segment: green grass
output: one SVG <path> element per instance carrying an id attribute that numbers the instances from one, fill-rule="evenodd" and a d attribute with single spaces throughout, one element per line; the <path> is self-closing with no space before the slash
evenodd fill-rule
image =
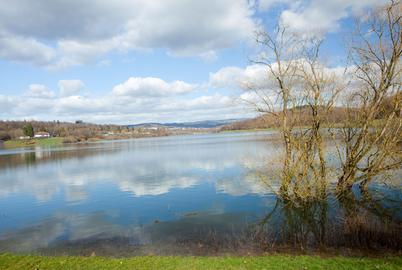
<path id="1" fill-rule="evenodd" d="M 402 257 L 374 258 L 329 257 L 323 258 L 316 256 L 284 256 L 284 255 L 241 257 L 174 257 L 152 256 L 143 256 L 128 258 L 83 257 L 52 257 L 20 255 L 2 254 L 0 257 L 0 269 L 154 269 L 161 269 L 165 270 L 174 269 L 261 269 L 362 269 L 402 269 Z"/>
<path id="2" fill-rule="evenodd" d="M 61 145 L 63 142 L 64 138 L 60 137 L 53 137 L 51 138 L 42 138 L 26 140 L 11 140 L 4 142 L 4 147 L 7 148 L 16 148 L 20 147 L 37 146 L 54 146 Z"/>

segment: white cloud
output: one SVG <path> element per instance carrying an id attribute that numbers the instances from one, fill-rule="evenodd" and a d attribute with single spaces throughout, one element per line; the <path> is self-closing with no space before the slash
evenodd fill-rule
<path id="1" fill-rule="evenodd" d="M 53 107 L 53 99 L 49 99 L 48 97 L 13 97 L 13 106 L 8 113 L 9 114 L 11 113 L 14 117 L 17 116 L 32 119 L 35 115 L 48 114 Z"/>
<path id="2" fill-rule="evenodd" d="M 129 30 L 126 36 L 126 40 L 129 44 L 133 44 L 138 47 L 147 48 L 162 47 L 168 49 L 171 53 L 182 56 L 187 56 L 204 54 L 219 49 L 230 47 L 237 42 L 249 37 L 256 25 L 252 19 L 253 11 L 245 0 L 237 0 L 205 1 L 179 1 L 169 0 L 153 4 L 143 4 L 143 9 L 140 15 L 130 20 L 127 27 Z"/>
<path id="3" fill-rule="evenodd" d="M 84 87 L 84 83 L 80 80 L 60 80 L 58 83 L 60 97 L 67 97 L 75 95 L 77 95 L 82 91 Z"/>
<path id="4" fill-rule="evenodd" d="M 210 73 L 209 77 L 209 81 L 212 87 L 222 88 L 225 87 L 237 87 L 240 82 L 244 77 L 244 70 L 238 67 L 231 66 L 233 67 L 227 67 L 221 68 L 221 69 L 214 73 Z"/>
<path id="5" fill-rule="evenodd" d="M 0 95 L 0 106 L 1 110 L 0 111 L 0 115 L 7 116 L 13 108 L 15 104 L 13 97 L 8 96 L 4 95 Z"/>
<path id="6" fill-rule="evenodd" d="M 56 54 L 55 50 L 48 46 L 43 43 L 39 42 L 33 38 L 27 38 L 6 34 L 0 32 L 0 58 L 13 61 L 26 62 L 31 64 L 40 65 L 47 65 L 51 62 L 55 60 Z"/>
<path id="7" fill-rule="evenodd" d="M 388 2 L 385 0 L 367 0 L 363 1 L 355 0 L 329 0 L 325 1 L 315 0 L 309 1 L 299 1 L 295 4 L 287 1 L 282 1 L 280 2 L 290 4 L 289 8 L 283 11 L 280 17 L 281 23 L 289 28 L 290 30 L 300 34 L 315 34 L 322 35 L 329 31 L 334 31 L 338 30 L 340 20 L 351 15 L 355 15 L 361 12 L 366 8 L 369 8 L 381 5 Z M 277 1 L 267 1 L 270 2 L 279 2 Z"/>
<path id="8" fill-rule="evenodd" d="M 36 98 L 50 98 L 54 97 L 54 93 L 48 89 L 45 85 L 39 84 L 31 84 L 30 86 L 29 84 L 29 89 L 26 93 L 26 96 Z"/>
<path id="9" fill-rule="evenodd" d="M 232 88 L 239 88 L 245 90 L 251 87 L 256 88 L 266 88 L 270 86 L 270 81 L 268 77 L 268 73 L 266 67 L 262 65 L 254 64 L 256 65 L 250 65 L 245 68 L 233 67 L 225 67 L 221 69 L 214 73 L 210 73 L 209 82 L 212 87 L 223 88 L 227 87 Z"/>
<path id="10" fill-rule="evenodd" d="M 187 83 L 182 81 L 174 81 L 170 83 L 166 82 L 160 78 L 150 77 L 130 77 L 127 81 L 114 87 L 113 90 L 113 94 L 119 96 L 152 97 L 165 96 L 169 96 L 183 94 L 188 93 L 194 90 L 196 86 Z"/>
<path id="11" fill-rule="evenodd" d="M 0 59 L 28 63 L 54 69 L 89 63 L 96 63 L 109 52 L 148 51 L 155 49 L 164 49 L 169 55 L 182 57 L 197 56 L 207 60 L 215 59 L 219 50 L 231 47 L 249 39 L 260 25 L 260 20 L 255 15 L 256 8 L 262 13 L 280 4 L 281 10 L 280 21 L 294 31 L 299 33 L 320 34 L 337 30 L 341 19 L 360 13 L 364 9 L 386 3 L 386 0 L 330 0 L 326 1 L 312 0 L 301 1 L 281 0 L 259 0 L 256 6 L 255 1 L 239 0 L 220 0 L 188 1 L 167 0 L 157 2 L 145 0 L 127 0 L 105 1 L 88 0 L 84 2 L 76 0 L 66 1 L 57 1 L 37 0 L 34 4 L 29 0 L 4 1 L 0 6 Z"/>
<path id="12" fill-rule="evenodd" d="M 113 87 L 111 91 L 101 96 L 91 96 L 90 91 L 84 95 L 82 91 L 84 84 L 81 80 L 59 80 L 60 94 L 55 96 L 46 86 L 36 84 L 30 85 L 30 89 L 23 96 L 0 96 L 0 106 L 5 109 L 0 114 L 3 119 L 26 119 L 74 121 L 79 118 L 87 122 L 126 124 L 144 122 L 163 122 L 234 118 L 251 116 L 249 111 L 245 111 L 243 106 L 236 102 L 236 97 L 222 94 L 217 90 L 209 91 L 197 91 L 202 87 L 182 81 L 167 82 L 159 78 L 149 77 L 131 77 L 124 82 Z"/>
<path id="13" fill-rule="evenodd" d="M 97 98 L 90 98 L 76 95 L 74 96 L 70 96 L 58 99 L 54 101 L 54 105 L 53 110 L 56 115 L 73 115 L 71 116 L 78 115 L 88 113 L 95 113 L 103 111 L 101 110 L 107 111 L 107 107 L 104 107 L 107 105 L 106 100 Z"/>
<path id="14" fill-rule="evenodd" d="M 199 1 L 179 0 L 168 0 L 156 2 L 145 0 L 127 0 L 105 1 L 90 0 L 82 2 L 78 0 L 64 1 L 56 1 L 38 0 L 33 3 L 29 0 L 4 1 L 0 6 L 0 58 L 12 61 L 17 61 L 54 68 L 59 68 L 99 61 L 101 56 L 113 51 L 124 52 L 131 50 L 150 50 L 160 48 L 165 49 L 169 55 L 182 56 L 197 56 L 207 59 L 214 59 L 218 50 L 231 47 L 250 38 L 259 26 L 259 20 L 255 15 L 256 6 L 262 12 L 267 10 L 281 3 L 282 12 L 279 20 L 297 32 L 308 33 L 323 33 L 336 30 L 340 20 L 350 15 L 357 14 L 366 8 L 386 3 L 386 0 L 330 0 L 326 1 L 312 0 L 299 1 L 283 0 L 222 0 L 218 1 L 210 0 Z"/>
<path id="15" fill-rule="evenodd" d="M 205 95 L 190 99 L 179 99 L 171 100 L 165 103 L 162 103 L 156 108 L 162 111 L 166 111 L 170 112 L 175 111 L 184 111 L 182 112 L 194 110 L 206 111 L 211 110 L 229 109 L 234 106 L 233 99 L 227 96 L 216 93 L 215 94 L 206 96 Z"/>
<path id="16" fill-rule="evenodd" d="M 294 5 L 300 1 L 288 0 L 259 0 L 259 5 L 258 7 L 260 11 L 266 11 L 275 6 L 275 5 L 284 4 L 289 4 L 293 2 Z"/>
<path id="17" fill-rule="evenodd" d="M 98 57 L 111 51 L 144 50 L 159 48 L 166 49 L 169 54 L 180 56 L 198 56 L 210 58 L 215 56 L 217 50 L 227 48 L 247 39 L 256 27 L 253 9 L 246 0 L 232 0 L 180 1 L 170 0 L 155 2 L 146 0 L 88 1 L 55 1 L 39 0 L 34 3 L 29 0 L 4 1 L 0 6 L 0 57 L 7 60 L 25 62 L 55 68 L 81 64 L 95 61 Z"/>
<path id="18" fill-rule="evenodd" d="M 0 114 L 4 119 L 29 119 L 73 121 L 77 119 L 82 119 L 87 122 L 124 124 L 144 122 L 172 122 L 251 117 L 255 116 L 255 107 L 261 104 L 261 96 L 275 104 L 276 100 L 274 92 L 277 88 L 265 66 L 255 64 L 243 68 L 232 66 L 222 68 L 214 73 L 210 73 L 209 81 L 203 84 L 192 84 L 179 80 L 168 82 L 156 77 L 131 77 L 121 83 L 116 85 L 106 94 L 99 96 L 91 96 L 91 92 L 83 93 L 84 83 L 80 80 L 59 80 L 60 95 L 55 95 L 45 85 L 32 84 L 23 96 L 0 96 L 0 106 L 4 109 Z M 345 80 L 344 67 L 325 68 L 324 72 L 331 76 L 335 76 Z"/>
<path id="19" fill-rule="evenodd" d="M 209 80 L 210 87 L 221 88 L 228 88 L 234 92 L 238 89 L 238 101 L 242 101 L 250 110 L 258 108 L 261 109 L 267 108 L 267 103 L 274 108 L 280 105 L 278 101 L 278 87 L 276 82 L 269 71 L 267 66 L 256 64 L 244 67 L 246 68 L 232 67 L 224 67 L 214 73 L 210 73 Z M 352 69 L 346 71 L 344 67 L 331 67 L 321 66 L 322 69 L 319 68 L 320 76 L 324 77 L 329 81 L 333 80 L 338 81 L 339 85 L 338 86 L 344 85 L 345 87 L 353 79 L 351 75 Z M 301 94 L 297 91 L 303 91 L 303 86 L 301 81 L 294 81 L 292 92 L 296 96 Z M 323 87 L 322 91 L 324 96 L 331 96 L 330 92 L 334 90 L 329 82 L 328 87 Z M 297 61 L 300 66 L 305 64 L 305 59 L 300 59 Z M 350 94 L 350 89 L 346 89 L 341 93 L 345 95 Z M 277 69 L 277 64 L 272 64 L 273 69 Z M 342 98 L 340 96 L 339 101 L 341 102 Z M 285 66 L 285 61 L 281 63 Z"/>

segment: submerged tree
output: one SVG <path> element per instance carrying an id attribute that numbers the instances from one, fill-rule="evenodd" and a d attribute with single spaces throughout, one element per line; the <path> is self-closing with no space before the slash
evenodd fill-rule
<path id="1" fill-rule="evenodd" d="M 400 2 L 392 1 L 389 5 L 372 12 L 357 23 L 357 32 L 351 45 L 351 57 L 354 69 L 354 86 L 347 103 L 348 117 L 341 131 L 342 143 L 341 147 L 345 149 L 344 155 L 339 155 L 342 163 L 342 170 L 338 182 L 338 192 L 349 191 L 354 183 L 359 183 L 363 189 L 376 176 L 388 170 L 398 168 L 402 163 L 401 143 L 402 139 L 402 119 L 400 114 L 402 107 L 401 82 L 402 68 L 401 62 L 402 46 L 402 35 L 401 26 L 402 6 Z M 384 113 L 384 102 L 391 99 L 387 113 Z"/>
<path id="2" fill-rule="evenodd" d="M 279 119 L 282 134 L 285 148 L 285 153 L 283 163 L 281 190 L 282 195 L 287 196 L 287 192 L 293 176 L 293 172 L 292 157 L 294 153 L 292 145 L 293 124 L 290 120 L 291 108 L 295 106 L 295 102 L 293 93 L 297 82 L 297 55 L 296 44 L 297 40 L 292 36 L 287 35 L 285 28 L 278 27 L 274 37 L 265 32 L 258 33 L 257 38 L 257 42 L 270 50 L 267 54 L 261 54 L 256 63 L 265 65 L 268 71 L 268 75 L 272 82 L 272 89 L 268 89 L 264 87 L 257 87 L 254 85 L 249 85 L 248 88 L 256 93 L 262 102 L 256 103 L 257 109 L 260 112 L 272 114 Z M 273 91 L 275 95 L 275 102 L 272 98 L 272 93 L 269 91 Z M 278 104 L 276 107 L 274 102 Z"/>
<path id="3" fill-rule="evenodd" d="M 402 160 L 401 148 L 402 126 L 401 64 L 400 59 L 402 51 L 401 14 L 401 2 L 391 1 L 389 5 L 374 11 L 367 17 L 362 18 L 357 24 L 358 32 L 354 34 L 351 49 L 352 65 L 343 71 L 327 68 L 319 56 L 322 40 L 290 33 L 283 25 L 278 26 L 274 33 L 262 32 L 257 33 L 257 42 L 262 49 L 254 63 L 264 65 L 267 71 L 268 85 L 248 84 L 247 89 L 254 92 L 258 100 L 254 104 L 260 112 L 276 117 L 280 126 L 284 147 L 283 169 L 281 175 L 280 196 L 285 199 L 298 198 L 310 199 L 325 198 L 329 180 L 327 158 L 323 136 L 332 134 L 338 155 L 339 169 L 336 178 L 338 195 L 350 190 L 356 182 L 363 188 L 376 176 L 386 171 L 400 167 Z M 328 119 L 333 110 L 346 100 L 347 101 L 341 109 L 347 116 L 335 125 Z"/>
<path id="4" fill-rule="evenodd" d="M 268 78 L 269 84 L 261 87 L 250 84 L 247 89 L 254 92 L 259 99 L 255 104 L 260 112 L 272 115 L 277 118 L 280 125 L 285 149 L 281 179 L 280 195 L 284 198 L 325 198 L 327 183 L 327 167 L 325 159 L 325 150 L 323 144 L 323 126 L 334 105 L 339 94 L 344 87 L 343 83 L 338 83 L 338 74 L 334 71 L 327 69 L 320 59 L 321 39 L 307 38 L 288 33 L 285 26 L 279 26 L 272 35 L 265 32 L 257 34 L 257 41 L 261 46 L 263 51 L 255 62 L 267 67 Z"/>
<path id="5" fill-rule="evenodd" d="M 266 83 L 248 83 L 246 88 L 253 93 L 256 98 L 253 104 L 258 111 L 275 118 L 281 131 L 281 140 L 284 146 L 279 190 L 275 207 L 261 222 L 262 234 L 270 234 L 274 245 L 277 240 L 302 248 L 312 246 L 346 246 L 370 248 L 374 245 L 399 249 L 401 242 L 401 222 L 395 219 L 400 211 L 400 200 L 387 189 L 374 192 L 366 186 L 376 179 L 383 179 L 386 171 L 402 168 L 402 128 L 401 57 L 402 51 L 401 2 L 391 1 L 388 5 L 372 12 L 366 17 L 362 17 L 357 23 L 358 32 L 354 33 L 350 53 L 351 64 L 341 68 L 328 68 L 320 55 L 322 40 L 290 33 L 282 24 L 273 33 L 263 32 L 257 34 L 257 42 L 262 49 L 254 63 L 264 65 L 266 72 Z M 362 192 L 357 196 L 352 188 L 358 184 Z M 333 114 L 341 112 L 342 117 L 333 122 Z M 273 228 L 280 228 L 278 232 L 270 233 Z M 261 179 L 266 180 L 262 172 Z"/>

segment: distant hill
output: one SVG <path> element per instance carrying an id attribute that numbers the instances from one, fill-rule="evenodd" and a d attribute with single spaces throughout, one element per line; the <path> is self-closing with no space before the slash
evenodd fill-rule
<path id="1" fill-rule="evenodd" d="M 227 124 L 221 127 L 221 130 L 236 130 L 259 129 L 263 129 L 275 127 L 280 127 L 280 117 L 276 117 L 270 114 L 264 114 L 252 119 L 248 119 Z M 398 118 L 402 116 L 402 112 L 401 108 L 395 105 L 402 99 L 402 95 L 399 91 L 398 93 L 385 98 L 381 104 L 380 109 L 375 117 L 378 119 L 382 119 L 388 116 L 390 113 L 395 112 Z M 350 113 L 352 117 L 355 112 L 356 117 L 361 109 L 358 108 L 333 107 L 329 113 L 327 113 L 325 119 L 322 119 L 324 123 L 328 124 L 341 123 L 345 121 Z M 312 118 L 310 106 L 299 106 L 289 110 L 289 119 L 294 122 L 293 124 L 301 126 L 310 124 Z"/>
<path id="2" fill-rule="evenodd" d="M 139 128 L 139 127 L 146 128 L 159 128 L 157 127 L 164 128 L 214 128 L 223 126 L 235 123 L 240 121 L 244 121 L 248 119 L 226 119 L 224 120 L 206 120 L 202 121 L 186 122 L 179 123 L 175 122 L 169 123 L 143 123 L 131 125 L 127 125 L 128 127 Z"/>
<path id="3" fill-rule="evenodd" d="M 248 119 L 241 121 L 234 122 L 221 127 L 221 130 L 239 130 L 258 129 L 262 129 L 278 127 L 280 126 L 280 117 L 276 117 L 270 114 L 264 114 L 252 119 Z M 295 125 L 303 126 L 309 124 L 311 120 L 311 111 L 309 107 L 305 106 L 302 106 L 289 110 L 289 117 L 291 121 L 295 121 Z M 346 118 L 347 113 L 345 108 L 339 107 L 334 107 L 328 115 L 327 119 L 325 119 L 325 122 L 330 123 L 339 123 Z"/>

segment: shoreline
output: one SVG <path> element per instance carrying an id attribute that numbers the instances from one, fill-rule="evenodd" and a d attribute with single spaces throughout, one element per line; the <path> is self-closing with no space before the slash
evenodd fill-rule
<path id="1" fill-rule="evenodd" d="M 276 128 L 269 128 L 265 129 L 258 129 L 236 130 L 207 130 L 200 132 L 178 133 L 166 134 L 162 135 L 140 136 L 121 136 L 99 137 L 95 137 L 89 138 L 85 140 L 79 140 L 73 141 L 68 137 L 61 137 L 39 138 L 35 138 L 24 140 L 19 140 L 15 139 L 2 142 L 4 143 L 0 150 L 6 150 L 22 148 L 26 147 L 47 146 L 59 146 L 71 144 L 89 143 L 93 142 L 110 141 L 114 141 L 134 139 L 150 138 L 161 137 L 171 137 L 185 135 L 192 135 L 228 133 L 256 132 L 273 131 L 279 130 Z"/>
<path id="2" fill-rule="evenodd" d="M 22 148 L 26 147 L 47 146 L 60 146 L 65 145 L 86 143 L 106 141 L 114 141 L 134 139 L 150 138 L 161 137 L 170 137 L 184 135 L 193 135 L 202 134 L 217 133 L 213 131 L 208 132 L 190 133 L 184 133 L 163 135 L 141 136 L 126 136 L 94 137 L 83 140 L 72 140 L 68 137 L 61 137 L 39 138 L 34 138 L 26 140 L 12 140 L 4 141 L 2 147 L 0 147 L 0 150 L 6 150 Z"/>

